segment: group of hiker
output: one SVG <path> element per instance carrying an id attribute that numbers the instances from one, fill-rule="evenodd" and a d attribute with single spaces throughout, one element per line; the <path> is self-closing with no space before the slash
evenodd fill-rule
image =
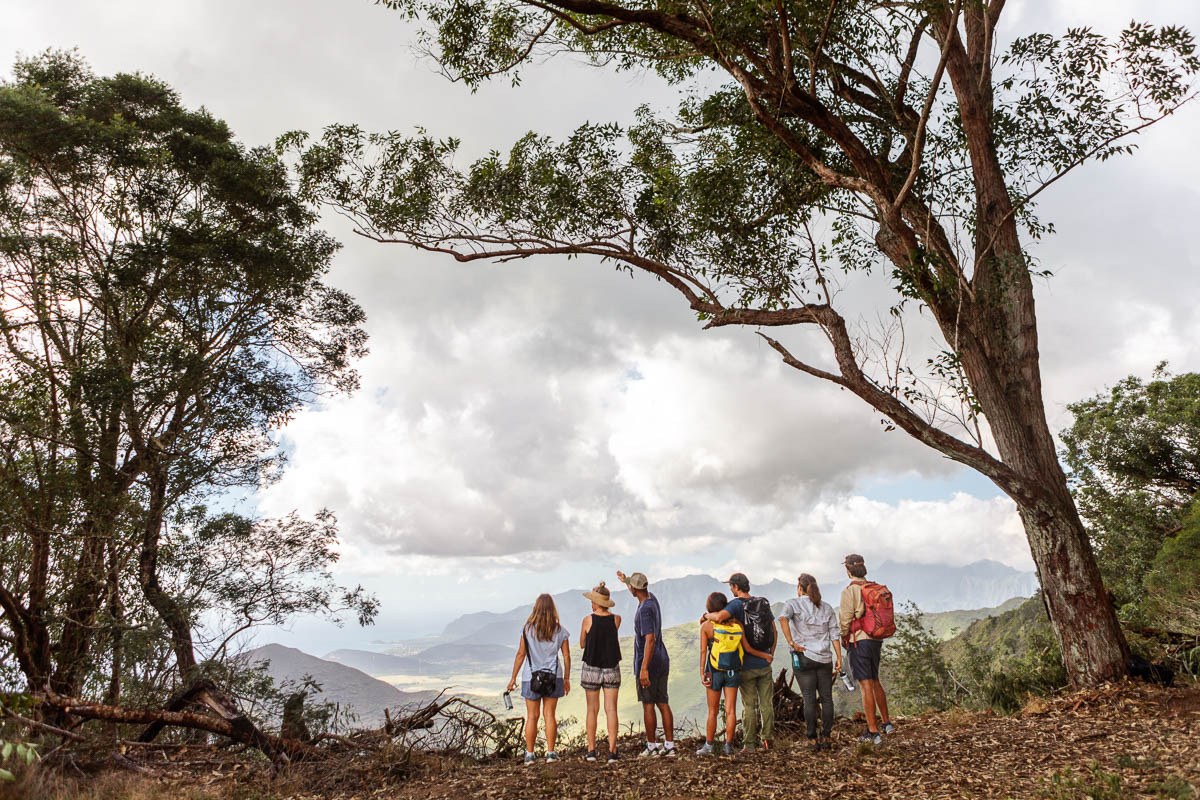
<path id="1" fill-rule="evenodd" d="M 835 675 L 842 672 L 844 654 L 861 693 L 867 729 L 858 740 L 877 744 L 894 731 L 879 673 L 882 642 L 895 631 L 891 596 L 885 585 L 867 581 L 864 557 L 851 553 L 842 562 L 849 579 L 836 610 L 823 599 L 815 577 L 804 573 L 797 578 L 797 595 L 786 602 L 777 621 L 767 600 L 753 595 L 747 575 L 737 571 L 727 579 L 732 598 L 719 591 L 709 595 L 700 621 L 700 678 L 708 695 L 705 742 L 696 755 L 717 754 L 715 741 L 718 718 L 724 700 L 725 734 L 722 752 L 731 757 L 737 722 L 737 699 L 742 698 L 743 753 L 770 749 L 774 735 L 773 664 L 780 632 L 790 653 L 793 673 L 802 695 L 806 734 L 814 751 L 829 750 L 834 715 L 832 689 Z M 551 595 L 541 594 L 523 629 L 507 694 L 519 685 L 526 704 L 524 764 L 534 764 L 539 717 L 544 723 L 547 762 L 558 762 L 556 702 L 571 690 L 570 636 L 560 621 Z M 634 617 L 633 664 L 637 696 L 642 705 L 646 743 L 639 756 L 677 756 L 667 685 L 671 664 L 662 633 L 662 612 L 644 573 L 626 574 L 617 570 L 617 576 L 639 603 Z M 604 582 L 583 595 L 591 601 L 591 613 L 582 620 L 578 646 L 582 653 L 580 683 L 586 695 L 586 760 L 598 760 L 597 733 L 599 710 L 603 702 L 607 727 L 607 762 L 617 762 L 617 701 L 621 684 L 619 632 L 622 620 Z M 662 739 L 657 735 L 661 716 Z"/>

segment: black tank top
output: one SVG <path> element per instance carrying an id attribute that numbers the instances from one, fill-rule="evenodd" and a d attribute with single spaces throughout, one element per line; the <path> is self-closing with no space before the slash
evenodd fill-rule
<path id="1" fill-rule="evenodd" d="M 591 614 L 592 623 L 587 635 L 583 655 L 583 662 L 589 666 L 600 668 L 612 668 L 618 666 L 621 659 L 621 655 L 615 620 L 615 616 Z"/>

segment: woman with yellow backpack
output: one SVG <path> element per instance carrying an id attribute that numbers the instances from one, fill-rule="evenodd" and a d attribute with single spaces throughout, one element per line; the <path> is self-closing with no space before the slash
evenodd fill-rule
<path id="1" fill-rule="evenodd" d="M 737 723 L 737 700 L 743 657 L 746 652 L 763 657 L 767 655 L 750 647 L 745 640 L 743 627 L 734 619 L 724 622 L 702 621 L 700 640 L 700 658 L 702 681 L 707 690 L 706 743 L 697 751 L 697 755 L 714 755 L 714 741 L 720 703 L 723 695 L 725 701 L 726 729 L 724 755 L 732 756 Z M 714 614 L 725 609 L 728 601 L 724 593 L 714 592 L 707 599 L 706 610 Z"/>

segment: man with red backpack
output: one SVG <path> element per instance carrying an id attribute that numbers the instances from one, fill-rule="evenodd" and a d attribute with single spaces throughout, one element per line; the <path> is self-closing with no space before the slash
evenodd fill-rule
<path id="1" fill-rule="evenodd" d="M 864 712 L 869 730 L 858 740 L 880 745 L 883 734 L 895 733 L 895 726 L 890 722 L 885 692 L 879 680 L 879 669 L 882 641 L 895 633 L 894 615 L 892 597 L 886 586 L 865 580 L 867 572 L 863 555 L 849 554 L 843 562 L 851 583 L 842 591 L 838 617 L 843 644 L 847 651 L 852 672 L 861 689 Z"/>

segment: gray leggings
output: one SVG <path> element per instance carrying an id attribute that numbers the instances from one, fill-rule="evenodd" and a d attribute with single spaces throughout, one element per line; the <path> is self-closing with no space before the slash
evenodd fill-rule
<path id="1" fill-rule="evenodd" d="M 802 669 L 796 671 L 795 675 L 803 697 L 803 710 L 805 719 L 807 739 L 817 738 L 817 701 L 819 692 L 822 720 L 822 737 L 829 738 L 832 729 L 834 717 L 832 693 L 832 683 L 833 679 L 832 664 L 816 662 L 801 654 Z"/>

